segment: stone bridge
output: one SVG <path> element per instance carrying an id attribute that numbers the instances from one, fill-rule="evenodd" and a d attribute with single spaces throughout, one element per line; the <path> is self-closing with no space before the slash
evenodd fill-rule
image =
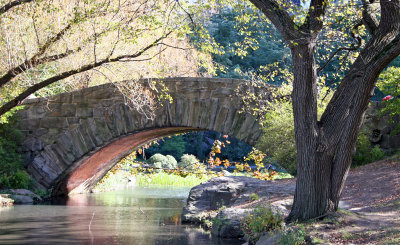
<path id="1" fill-rule="evenodd" d="M 142 145 L 159 138 L 174 134 L 199 130 L 211 130 L 230 135 L 253 145 L 261 134 L 257 117 L 244 113 L 240 113 L 242 105 L 241 99 L 235 91 L 245 81 L 230 79 L 200 78 L 170 78 L 163 81 L 173 99 L 173 103 L 168 103 L 157 109 L 155 119 L 151 120 L 126 105 L 124 98 L 114 84 L 106 84 L 69 93 L 60 94 L 49 98 L 40 98 L 24 100 L 24 109 L 19 111 L 21 120 L 19 126 L 24 135 L 23 148 L 26 157 L 25 166 L 27 170 L 40 186 L 52 190 L 53 195 L 84 192 L 90 190 L 106 173 L 116 163 Z M 258 88 L 246 87 L 257 92 Z"/>

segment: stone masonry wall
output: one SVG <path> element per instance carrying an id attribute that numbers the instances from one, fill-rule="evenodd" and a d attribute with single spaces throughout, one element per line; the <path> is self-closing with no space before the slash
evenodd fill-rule
<path id="1" fill-rule="evenodd" d="M 156 116 L 154 120 L 148 120 L 142 115 L 125 104 L 123 96 L 113 84 L 106 84 L 69 93 L 60 94 L 49 98 L 37 98 L 24 101 L 24 109 L 19 112 L 21 120 L 19 128 L 24 132 L 23 150 L 26 156 L 25 165 L 28 171 L 43 188 L 52 188 L 70 173 L 78 168 L 77 164 L 83 158 L 95 153 L 111 143 L 121 138 L 144 130 L 169 127 L 189 127 L 195 129 L 213 130 L 230 135 L 253 145 L 261 134 L 256 116 L 240 113 L 241 99 L 234 90 L 244 81 L 229 79 L 199 78 L 172 78 L 163 80 L 173 99 L 173 103 L 168 103 L 156 110 Z"/>

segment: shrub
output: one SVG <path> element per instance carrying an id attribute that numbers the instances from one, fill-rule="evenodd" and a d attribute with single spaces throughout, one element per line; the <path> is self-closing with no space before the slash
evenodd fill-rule
<path id="1" fill-rule="evenodd" d="M 385 154 L 383 150 L 380 149 L 378 145 L 372 146 L 370 141 L 369 138 L 365 132 L 360 132 L 357 139 L 356 146 L 356 152 L 353 158 L 352 166 L 358 166 L 366 164 L 380 160 L 384 157 Z"/>
<path id="2" fill-rule="evenodd" d="M 149 163 L 154 165 L 154 167 L 158 168 L 162 168 L 173 169 L 177 168 L 177 162 L 173 156 L 169 155 L 165 156 L 161 154 L 157 153 L 158 154 L 154 154 L 148 161 Z"/>
<path id="3" fill-rule="evenodd" d="M 177 165 L 180 167 L 182 167 L 187 170 L 192 170 L 196 168 L 196 165 L 198 165 L 199 161 L 194 155 L 188 154 L 184 154 L 181 158 L 181 162 Z"/>
<path id="4" fill-rule="evenodd" d="M 171 155 L 167 155 L 166 158 L 167 158 L 168 166 L 169 169 L 176 169 L 178 166 L 178 164 L 175 158 Z"/>
<path id="5" fill-rule="evenodd" d="M 291 174 L 296 176 L 297 170 L 297 152 L 295 139 L 294 122 L 292 102 L 289 98 L 291 93 L 291 86 L 287 85 L 282 85 L 276 92 L 276 98 L 270 102 L 262 123 L 263 123 L 262 130 L 263 134 L 258 140 L 256 148 L 267 154 L 273 161 L 277 162 Z M 318 111 L 318 116 L 321 116 L 333 93 L 328 93 L 329 89 L 323 85 L 319 94 L 317 107 Z"/>
<path id="6" fill-rule="evenodd" d="M 284 220 L 282 215 L 276 212 L 270 207 L 261 206 L 257 206 L 252 213 L 241 220 L 241 227 L 245 235 L 248 237 L 251 244 L 255 244 L 264 232 L 269 232 L 275 230 L 281 230 L 284 226 Z"/>
<path id="7" fill-rule="evenodd" d="M 305 241 L 306 232 L 304 228 L 304 227 L 301 226 L 297 228 L 290 228 L 286 230 L 281 235 L 280 239 L 279 244 L 284 245 L 299 245 L 306 244 Z"/>
<path id="8" fill-rule="evenodd" d="M 31 182 L 31 180 L 29 176 L 26 172 L 23 166 L 23 157 L 18 147 L 18 143 L 22 137 L 22 133 L 13 126 L 17 124 L 17 118 L 12 115 L 8 115 L 0 119 L 0 184 L 0 189 L 3 188 L 9 189 L 16 188 L 28 188 Z"/>
<path id="9" fill-rule="evenodd" d="M 295 175 L 297 171 L 297 153 L 294 135 L 293 115 L 292 110 L 292 105 L 290 101 L 281 101 L 277 103 L 265 117 L 264 125 L 262 129 L 263 133 L 257 143 L 256 148 L 264 152 L 273 159 L 272 160 L 277 162 L 281 165 L 291 174 Z"/>
<path id="10" fill-rule="evenodd" d="M 400 76 L 400 67 L 390 67 L 383 71 L 380 75 L 378 80 L 377 85 L 386 95 L 390 95 L 392 99 L 382 101 L 383 108 L 381 110 L 381 114 L 390 116 L 393 123 L 398 122 L 400 114 L 400 88 L 399 84 Z M 400 133 L 400 124 L 398 123 L 394 131 L 395 134 Z"/>

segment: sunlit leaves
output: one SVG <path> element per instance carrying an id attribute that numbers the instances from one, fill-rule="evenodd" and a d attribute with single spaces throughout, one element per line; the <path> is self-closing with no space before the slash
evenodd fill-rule
<path id="1" fill-rule="evenodd" d="M 390 95 L 390 99 L 385 99 L 387 100 L 382 101 L 383 106 L 382 113 L 385 114 L 389 114 L 394 121 L 400 114 L 400 68 L 394 67 L 389 68 L 380 74 L 378 81 L 378 86 L 386 95 Z M 396 130 L 397 132 L 400 131 L 400 126 L 398 126 Z"/>

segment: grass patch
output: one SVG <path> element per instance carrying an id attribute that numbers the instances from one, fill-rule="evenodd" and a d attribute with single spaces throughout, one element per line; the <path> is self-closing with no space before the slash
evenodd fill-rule
<path id="1" fill-rule="evenodd" d="M 185 177 L 175 174 L 162 172 L 158 173 L 150 174 L 138 174 L 136 177 L 136 183 L 140 186 L 158 185 L 165 186 L 193 187 L 197 185 L 214 177 L 214 175 L 211 176 L 207 175 L 203 175 L 200 177 L 195 174 L 189 174 Z"/>
<path id="2" fill-rule="evenodd" d="M 192 173 L 188 170 L 182 171 L 170 170 L 162 171 L 164 170 L 144 169 L 140 170 L 125 162 L 120 162 L 113 167 L 96 185 L 93 189 L 93 192 L 104 192 L 122 188 L 127 185 L 130 179 L 134 181 L 137 186 L 165 186 L 188 187 L 192 187 L 200 184 L 214 177 L 223 176 L 222 172 L 214 172 L 199 168 L 197 172 Z M 293 176 L 288 173 L 278 172 L 274 179 L 293 178 Z M 236 172 L 231 174 L 234 176 L 241 176 L 254 177 L 252 172 Z"/>
<path id="3" fill-rule="evenodd" d="M 96 185 L 93 189 L 92 191 L 95 192 L 104 192 L 114 190 L 121 188 L 128 183 L 128 178 L 132 175 L 128 172 L 124 171 L 120 171 L 112 172 L 114 171 L 109 171 Z"/>

